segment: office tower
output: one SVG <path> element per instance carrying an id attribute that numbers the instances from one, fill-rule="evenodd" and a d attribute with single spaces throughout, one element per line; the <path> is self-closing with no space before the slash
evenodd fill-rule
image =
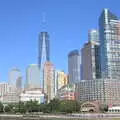
<path id="1" fill-rule="evenodd" d="M 79 81 L 80 81 L 80 73 L 81 61 L 80 54 L 78 50 L 75 50 L 71 51 L 68 55 L 68 65 L 69 79 L 69 84 L 72 84 L 73 82 L 73 84 Z"/>
<path id="2" fill-rule="evenodd" d="M 49 43 L 49 36 L 47 32 L 41 32 L 39 36 L 39 52 L 38 63 L 40 68 L 43 68 L 45 62 L 49 61 L 50 59 L 50 50 L 49 46 L 50 48 Z"/>
<path id="3" fill-rule="evenodd" d="M 88 43 L 85 43 L 83 48 L 81 50 L 81 63 L 82 71 L 82 75 L 81 75 L 83 80 L 91 80 L 102 77 L 99 75 L 101 75 L 100 72 L 100 46 L 98 38 L 98 31 L 94 30 L 94 31 L 89 32 L 89 39 Z"/>
<path id="4" fill-rule="evenodd" d="M 52 100 L 55 96 L 55 69 L 54 65 L 50 62 L 46 62 L 44 65 L 44 81 L 43 86 L 44 92 L 47 96 L 47 101 L 49 104 L 50 100 Z"/>
<path id="5" fill-rule="evenodd" d="M 117 16 L 115 15 L 107 9 L 104 9 L 99 19 L 99 26 L 100 42 L 101 58 L 101 71 L 102 77 L 107 78 L 115 78 L 119 76 L 120 70 L 120 22 Z"/>
<path id="6" fill-rule="evenodd" d="M 91 41 L 99 41 L 99 31 L 95 29 L 90 29 L 88 33 L 88 40 Z"/>
<path id="7" fill-rule="evenodd" d="M 40 88 L 40 70 L 38 65 L 36 64 L 31 64 L 27 67 L 26 72 L 26 87 L 27 89 L 36 88 Z"/>
<path id="8" fill-rule="evenodd" d="M 39 50 L 38 55 L 39 53 L 38 58 L 38 63 L 40 70 L 40 87 L 43 88 L 43 71 L 44 63 L 50 60 L 50 51 L 49 40 L 49 36 L 47 32 L 41 32 L 39 36 Z"/>
<path id="9" fill-rule="evenodd" d="M 19 77 L 16 81 L 16 88 L 19 94 L 21 92 L 22 88 L 22 77 Z"/>
<path id="10" fill-rule="evenodd" d="M 16 91 L 16 85 L 17 79 L 22 78 L 22 73 L 21 75 L 20 69 L 16 68 L 14 68 L 10 71 L 9 76 L 9 83 L 12 87 L 12 90 L 15 91 Z"/>

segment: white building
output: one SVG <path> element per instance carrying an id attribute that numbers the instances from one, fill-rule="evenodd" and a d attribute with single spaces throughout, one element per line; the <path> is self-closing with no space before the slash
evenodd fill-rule
<path id="1" fill-rule="evenodd" d="M 10 71 L 9 76 L 9 83 L 12 87 L 12 91 L 14 92 L 18 89 L 17 88 L 16 84 L 18 84 L 17 81 L 17 80 L 21 80 L 22 83 L 22 75 L 20 71 L 20 69 L 16 68 L 14 68 Z M 19 84 L 19 86 L 20 86 L 20 85 Z"/>
<path id="2" fill-rule="evenodd" d="M 113 106 L 108 108 L 108 112 L 112 112 L 112 113 L 116 112 L 120 112 L 120 106 Z"/>
<path id="3" fill-rule="evenodd" d="M 38 101 L 38 103 L 44 103 L 45 101 L 45 96 L 41 89 L 35 88 L 34 89 L 30 89 L 26 90 L 22 93 L 21 93 L 19 97 L 20 99 L 20 101 L 25 102 L 32 100 L 33 101 Z"/>
<path id="4" fill-rule="evenodd" d="M 0 83 L 0 97 L 8 93 L 9 91 L 10 93 L 10 85 L 8 83 L 2 82 L 4 83 Z"/>
<path id="5" fill-rule="evenodd" d="M 12 85 L 10 85 L 7 83 L 0 83 L 0 102 L 5 103 L 18 103 L 19 101 L 19 95 L 17 91 L 13 91 L 13 89 Z"/>
<path id="6" fill-rule="evenodd" d="M 1 97 L 1 102 L 6 104 L 13 103 L 18 103 L 19 101 L 19 94 L 16 92 L 10 92 L 6 94 Z"/>
<path id="7" fill-rule="evenodd" d="M 36 64 L 32 64 L 28 66 L 26 72 L 26 87 L 27 89 L 34 88 L 40 88 L 40 70 L 38 65 Z"/>

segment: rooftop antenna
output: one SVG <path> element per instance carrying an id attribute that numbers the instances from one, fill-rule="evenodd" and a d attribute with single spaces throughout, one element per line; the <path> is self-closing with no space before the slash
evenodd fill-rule
<path id="1" fill-rule="evenodd" d="M 43 12 L 42 15 L 42 28 L 44 32 L 46 28 L 46 12 Z"/>

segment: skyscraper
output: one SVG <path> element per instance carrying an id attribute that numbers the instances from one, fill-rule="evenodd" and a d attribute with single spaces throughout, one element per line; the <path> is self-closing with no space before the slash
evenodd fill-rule
<path id="1" fill-rule="evenodd" d="M 99 19 L 99 23 L 100 45 L 101 49 L 100 47 L 101 53 L 101 73 L 102 77 L 109 78 L 115 78 L 119 75 L 120 71 L 120 21 L 116 15 L 115 15 L 107 9 L 104 9 Z"/>
<path id="2" fill-rule="evenodd" d="M 73 84 L 79 81 L 80 81 L 81 77 L 80 76 L 81 71 L 80 73 L 81 65 L 81 61 L 80 52 L 78 50 L 75 50 L 71 51 L 68 55 L 68 65 L 69 79 L 69 84 Z"/>
<path id="3" fill-rule="evenodd" d="M 41 32 L 39 36 L 39 50 L 38 54 L 39 52 L 38 59 L 38 63 L 40 71 L 40 87 L 43 88 L 43 68 L 46 61 L 47 63 L 50 59 L 50 55 L 49 40 L 49 36 L 47 32 Z"/>
<path id="4" fill-rule="evenodd" d="M 50 62 L 46 62 L 44 65 L 44 79 L 43 88 L 44 92 L 47 96 L 47 100 L 49 103 L 51 99 L 52 100 L 55 96 L 55 69 L 54 65 Z"/>
<path id="5" fill-rule="evenodd" d="M 89 43 L 85 43 L 84 46 L 81 51 L 81 58 L 82 74 L 82 80 L 92 80 L 98 78 L 100 78 L 100 45 L 98 41 L 92 40 L 90 41 L 87 42 Z"/>
<path id="6" fill-rule="evenodd" d="M 92 30 L 89 30 L 88 35 L 88 42 L 84 44 L 84 46 L 81 51 L 81 63 L 82 71 L 82 75 L 81 75 L 83 80 L 90 80 L 98 78 L 100 78 L 100 49 L 99 38 L 99 34 L 98 30 L 94 29 L 90 29 Z"/>
<path id="7" fill-rule="evenodd" d="M 9 83 L 12 87 L 12 90 L 15 91 L 16 91 L 17 86 L 16 85 L 17 80 L 20 78 L 22 78 L 22 73 L 21 75 L 20 69 L 16 68 L 14 68 L 10 71 L 9 76 Z"/>
<path id="8" fill-rule="evenodd" d="M 39 36 L 39 50 L 38 63 L 40 68 L 43 68 L 45 62 L 49 61 L 50 59 L 50 54 L 49 41 L 49 36 L 47 32 L 41 32 Z"/>
<path id="9" fill-rule="evenodd" d="M 54 77 L 55 81 L 54 79 L 55 83 L 54 81 L 55 85 L 55 95 L 57 95 L 57 93 L 58 89 L 59 89 L 64 86 L 68 84 L 68 75 L 64 73 L 66 72 L 63 71 L 55 70 L 55 76 L 54 74 L 55 78 Z"/>
<path id="10" fill-rule="evenodd" d="M 91 41 L 99 41 L 99 31 L 95 29 L 90 29 L 88 33 L 88 40 Z"/>
<path id="11" fill-rule="evenodd" d="M 36 64 L 31 64 L 27 67 L 26 74 L 26 87 L 27 89 L 32 88 L 40 88 L 40 70 L 38 65 Z"/>

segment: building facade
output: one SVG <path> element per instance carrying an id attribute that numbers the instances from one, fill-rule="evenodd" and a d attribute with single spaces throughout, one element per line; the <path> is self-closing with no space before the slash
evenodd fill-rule
<path id="1" fill-rule="evenodd" d="M 1 98 L 4 94 L 5 95 L 11 91 L 11 87 L 8 83 L 2 82 L 4 83 L 0 83 L 0 96 Z"/>
<path id="2" fill-rule="evenodd" d="M 61 100 L 75 100 L 75 84 L 68 84 L 64 86 L 59 89 L 57 93 L 57 98 Z"/>
<path id="3" fill-rule="evenodd" d="M 101 104 L 114 105 L 120 105 L 120 81 L 116 79 L 98 79 L 94 80 L 83 80 L 76 84 L 76 90 L 75 90 L 77 94 L 76 95 L 76 100 L 83 102 L 88 101 L 97 101 Z"/>
<path id="4" fill-rule="evenodd" d="M 40 71 L 40 85 L 42 89 L 43 87 L 43 71 L 44 63 L 50 61 L 50 48 L 49 37 L 48 32 L 41 32 L 39 35 L 39 40 L 38 49 L 39 47 L 38 51 L 39 49 L 38 54 L 38 63 Z"/>
<path id="5" fill-rule="evenodd" d="M 101 55 L 101 73 L 102 77 L 107 78 L 116 78 L 116 76 L 119 76 L 120 70 L 120 22 L 117 16 L 115 15 L 107 9 L 104 9 L 99 19 L 99 29 L 100 39 Z"/>
<path id="6" fill-rule="evenodd" d="M 14 103 L 19 103 L 19 93 L 18 93 L 14 91 L 10 91 L 12 92 L 9 92 L 6 94 L 2 96 L 1 101 L 1 102 L 5 104 Z"/>
<path id="7" fill-rule="evenodd" d="M 33 89 L 29 89 L 22 92 L 19 97 L 21 102 L 25 102 L 33 100 L 31 101 L 38 101 L 38 103 L 41 103 L 39 104 L 44 103 L 45 103 L 45 97 L 41 89 L 37 88 L 31 88 Z"/>
<path id="8" fill-rule="evenodd" d="M 82 73 L 81 77 L 82 75 L 82 80 L 89 80 L 99 78 L 101 77 L 100 68 L 100 45 L 98 41 L 92 40 L 91 41 L 87 41 L 89 42 L 83 45 L 85 46 L 81 49 L 81 61 Z"/>
<path id="9" fill-rule="evenodd" d="M 20 69 L 16 68 L 14 68 L 10 71 L 9 76 L 9 83 L 12 87 L 13 92 L 14 91 L 18 90 L 17 89 L 16 83 L 19 78 L 21 78 L 21 82 L 22 80 L 22 75 L 20 71 Z"/>
<path id="10" fill-rule="evenodd" d="M 62 71 L 57 71 L 57 89 L 59 89 L 63 86 L 68 84 L 68 82 L 67 75 Z"/>
<path id="11" fill-rule="evenodd" d="M 99 31 L 96 29 L 90 29 L 88 33 L 88 41 L 99 41 Z"/>
<path id="12" fill-rule="evenodd" d="M 69 79 L 69 84 L 73 84 L 79 81 L 80 81 L 81 77 L 80 75 L 81 71 L 80 73 L 81 65 L 81 61 L 80 52 L 78 50 L 75 50 L 71 51 L 68 55 L 68 65 Z"/>
<path id="13" fill-rule="evenodd" d="M 44 92 L 47 96 L 47 101 L 49 104 L 50 100 L 52 100 L 55 96 L 55 69 L 54 65 L 50 62 L 46 62 L 44 65 L 44 73 L 43 71 L 44 74 L 43 79 L 44 77 L 43 81 L 44 79 L 43 84 L 43 88 Z"/>
<path id="14" fill-rule="evenodd" d="M 28 66 L 26 70 L 26 86 L 25 84 L 26 89 L 35 88 L 40 88 L 40 70 L 38 65 L 36 64 L 32 64 Z"/>

